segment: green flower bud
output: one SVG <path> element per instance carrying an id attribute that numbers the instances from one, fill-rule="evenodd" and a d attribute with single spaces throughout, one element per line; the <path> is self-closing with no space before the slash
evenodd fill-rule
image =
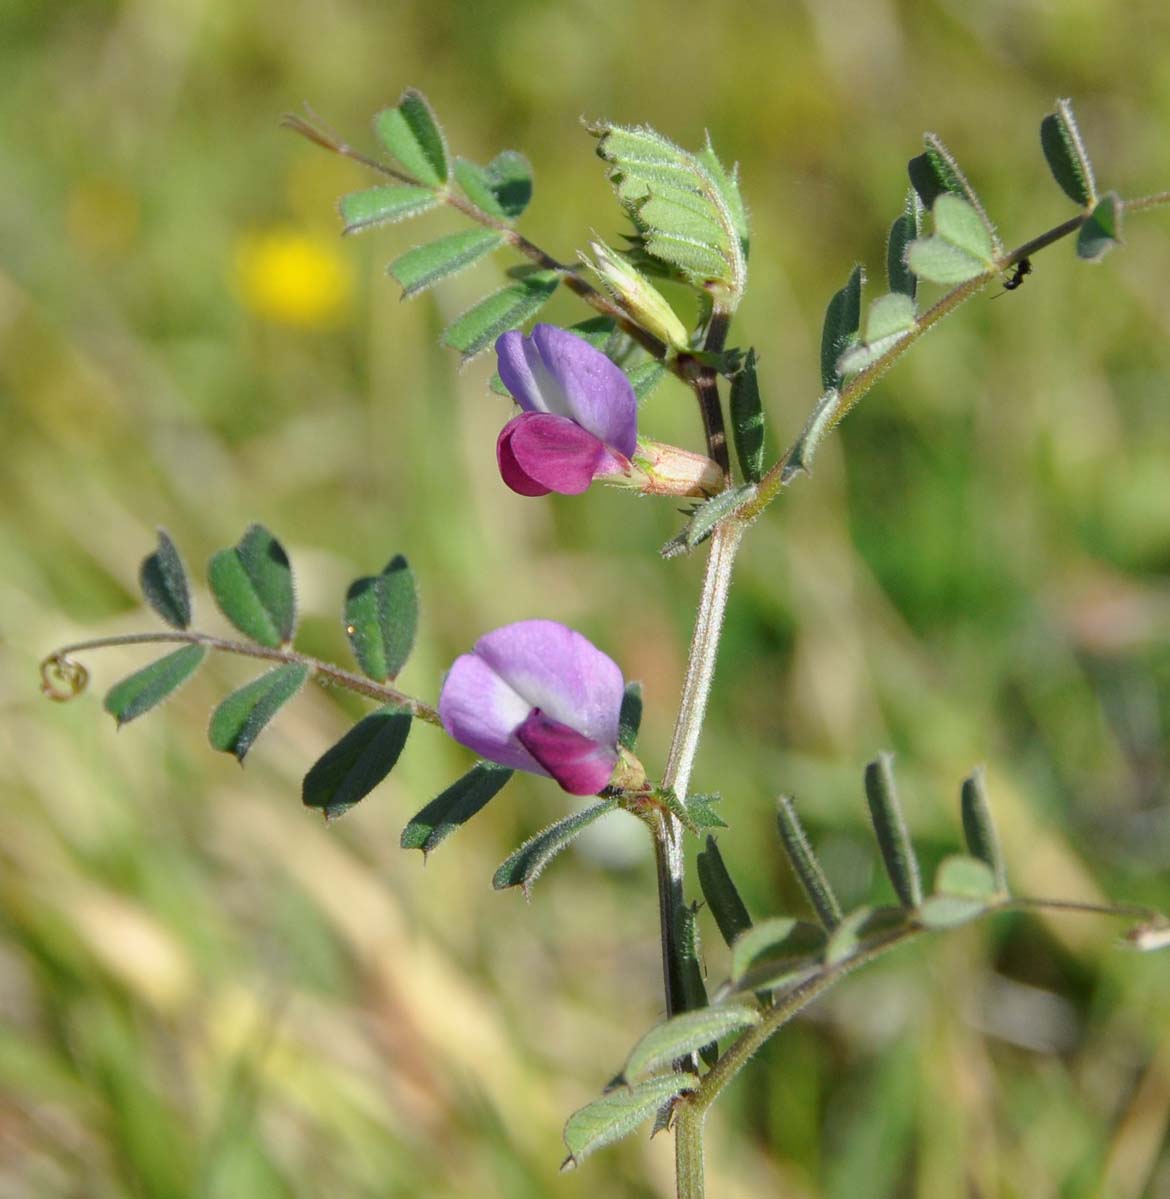
<path id="1" fill-rule="evenodd" d="M 627 261 L 600 240 L 593 240 L 590 247 L 594 255 L 595 261 L 584 260 L 598 275 L 606 289 L 634 321 L 675 350 L 688 349 L 688 339 L 685 327 L 666 299 L 648 280 Z"/>

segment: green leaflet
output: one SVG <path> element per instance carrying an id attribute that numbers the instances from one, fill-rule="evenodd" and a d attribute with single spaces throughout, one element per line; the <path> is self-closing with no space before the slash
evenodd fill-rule
<path id="1" fill-rule="evenodd" d="M 637 681 L 627 683 L 624 689 L 619 716 L 619 745 L 631 752 L 635 749 L 643 711 L 642 685 Z"/>
<path id="2" fill-rule="evenodd" d="M 411 185 L 385 185 L 345 195 L 339 203 L 339 209 L 344 225 L 344 233 L 348 235 L 386 224 L 392 224 L 428 211 L 437 204 L 436 194 L 427 189 Z"/>
<path id="3" fill-rule="evenodd" d="M 750 483 L 726 490 L 700 504 L 692 510 L 688 523 L 682 532 L 665 545 L 660 552 L 664 558 L 675 557 L 689 552 L 711 535 L 716 525 L 752 499 L 756 493 L 755 485 Z"/>
<path id="4" fill-rule="evenodd" d="M 658 1111 L 660 1107 L 682 1092 L 696 1088 L 700 1080 L 696 1075 L 688 1073 L 670 1073 L 630 1087 L 619 1086 L 571 1115 L 565 1125 L 563 1137 L 570 1154 L 561 1167 L 562 1171 L 572 1169 L 591 1153 L 630 1134 Z"/>
<path id="5" fill-rule="evenodd" d="M 634 390 L 635 398 L 639 405 L 649 396 L 666 375 L 666 367 L 660 362 L 652 358 L 633 367 L 626 371 Z"/>
<path id="6" fill-rule="evenodd" d="M 182 647 L 116 683 L 105 696 L 102 707 L 115 718 L 119 727 L 152 709 L 172 694 L 189 679 L 202 663 L 207 653 L 206 646 L 194 644 Z"/>
<path id="7" fill-rule="evenodd" d="M 401 836 L 400 846 L 405 849 L 418 848 L 427 856 L 452 832 L 481 810 L 503 787 L 512 778 L 513 770 L 492 763 L 481 761 L 459 779 L 421 809 L 408 823 Z"/>
<path id="8" fill-rule="evenodd" d="M 417 627 L 418 605 L 414 575 L 404 556 L 396 555 L 377 576 L 365 576 L 354 581 L 347 590 L 344 614 L 345 630 L 355 657 L 365 675 L 379 682 L 396 677 L 406 661 L 413 647 Z"/>
<path id="9" fill-rule="evenodd" d="M 935 234 L 951 244 L 989 265 L 994 262 L 995 250 L 992 238 L 979 212 L 964 199 L 949 194 L 939 197 L 932 210 Z"/>
<path id="10" fill-rule="evenodd" d="M 911 271 L 921 279 L 945 285 L 954 285 L 962 283 L 986 273 L 988 269 L 984 263 L 937 236 L 912 242 L 907 251 L 907 263 Z"/>
<path id="11" fill-rule="evenodd" d="M 873 364 L 916 327 L 916 311 L 914 298 L 903 293 L 892 292 L 878 298 L 872 302 L 867 312 L 863 341 L 847 348 L 838 361 L 837 370 L 842 377 L 851 376 Z"/>
<path id="12" fill-rule="evenodd" d="M 513 221 L 522 214 L 531 199 L 533 191 L 533 179 L 530 165 L 523 155 L 515 151 L 506 150 L 497 155 L 485 168 L 460 157 L 455 160 L 454 169 L 455 178 L 469 200 L 482 210 L 502 220 Z"/>
<path id="13" fill-rule="evenodd" d="M 790 917 L 773 917 L 758 922 L 735 939 L 732 949 L 731 979 L 738 982 L 755 964 L 764 961 L 774 964 L 783 959 L 795 966 L 816 960 L 824 949 L 826 942 L 826 932 L 820 925 Z"/>
<path id="14" fill-rule="evenodd" d="M 414 248 L 392 261 L 386 270 L 403 288 L 403 299 L 411 298 L 443 280 L 469 267 L 503 244 L 503 234 L 493 230 L 474 229 L 455 233 Z"/>
<path id="15" fill-rule="evenodd" d="M 992 900 L 1000 893 L 994 873 L 986 863 L 977 858 L 965 855 L 949 855 L 940 863 L 935 876 L 935 893 L 980 900 Z"/>
<path id="16" fill-rule="evenodd" d="M 1040 134 L 1043 153 L 1055 180 L 1069 198 L 1084 208 L 1093 207 L 1097 201 L 1096 186 L 1091 165 L 1069 102 L 1062 99 L 1057 101 L 1057 111 L 1044 117 L 1041 123 Z"/>
<path id="17" fill-rule="evenodd" d="M 591 824 L 616 808 L 616 800 L 608 799 L 554 823 L 532 837 L 516 850 L 496 871 L 492 880 L 493 888 L 500 890 L 519 885 L 526 895 L 549 862 Z"/>
<path id="18" fill-rule="evenodd" d="M 890 291 L 907 295 L 912 299 L 916 297 L 917 278 L 907 265 L 906 256 L 908 246 L 921 235 L 923 207 L 915 190 L 909 189 L 903 213 L 892 223 L 887 240 L 887 278 Z"/>
<path id="19" fill-rule="evenodd" d="M 992 872 L 997 891 L 1007 894 L 1008 889 L 1006 867 L 985 791 L 984 771 L 980 768 L 963 780 L 961 787 L 961 811 L 965 840 L 970 854 L 985 863 Z"/>
<path id="20" fill-rule="evenodd" d="M 539 271 L 527 275 L 522 279 L 492 294 L 459 317 L 446 329 L 441 338 L 442 343 L 462 352 L 465 362 L 491 346 L 500 334 L 520 326 L 538 313 L 556 291 L 560 281 L 558 273 L 550 271 Z"/>
<path id="21" fill-rule="evenodd" d="M 917 276 L 942 284 L 958 284 L 995 270 L 996 244 L 983 216 L 964 199 L 952 194 L 943 194 L 936 200 L 932 213 L 935 232 L 932 237 L 911 242 L 907 251 L 907 264 Z"/>
<path id="22" fill-rule="evenodd" d="M 1121 227 L 1124 205 L 1115 192 L 1108 192 L 1101 197 L 1079 230 L 1076 245 L 1077 256 L 1086 261 L 1097 262 L 1121 242 Z"/>
<path id="23" fill-rule="evenodd" d="M 819 860 L 815 854 L 799 819 L 793 802 L 788 796 L 781 796 L 778 802 L 777 815 L 778 831 L 788 859 L 821 923 L 830 932 L 841 922 L 842 914 L 840 906 Z"/>
<path id="24" fill-rule="evenodd" d="M 295 629 L 296 613 L 291 567 L 283 547 L 262 525 L 252 524 L 235 547 L 218 552 L 211 559 L 208 568 L 209 584 L 219 607 L 237 629 L 261 645 L 276 648 L 291 641 Z"/>
<path id="25" fill-rule="evenodd" d="M 375 133 L 386 148 L 408 172 L 424 184 L 440 186 L 447 182 L 448 172 L 446 143 L 441 129 L 425 97 L 415 89 L 407 89 L 402 95 L 396 107 L 382 110 L 374 118 Z"/>
<path id="26" fill-rule="evenodd" d="M 149 604 L 166 623 L 179 630 L 189 627 L 191 619 L 190 593 L 185 569 L 174 543 L 164 530 L 158 529 L 158 548 L 141 562 L 139 574 L 140 587 Z"/>
<path id="27" fill-rule="evenodd" d="M 909 909 L 917 908 L 922 903 L 922 887 L 917 859 L 905 823 L 899 802 L 893 772 L 893 754 L 883 753 L 866 765 L 865 773 L 865 788 L 873 825 L 888 876 L 903 907 Z"/>
<path id="28" fill-rule="evenodd" d="M 824 393 L 813 410 L 785 463 L 781 474 L 782 482 L 786 484 L 799 473 L 810 473 L 816 452 L 826 433 L 832 429 L 840 406 L 841 396 L 837 388 L 831 388 Z"/>
<path id="29" fill-rule="evenodd" d="M 393 769 L 406 743 L 412 720 L 410 712 L 387 705 L 363 718 L 317 760 L 302 781 L 302 801 L 305 806 L 321 809 L 329 821 L 341 815 L 371 792 Z"/>
<path id="30" fill-rule="evenodd" d="M 760 1023 L 762 1016 L 756 1007 L 743 1003 L 704 1007 L 678 1015 L 654 1027 L 639 1040 L 627 1058 L 622 1074 L 624 1081 L 633 1082 L 730 1034 Z"/>
<path id="31" fill-rule="evenodd" d="M 209 738 L 212 748 L 235 755 L 241 763 L 255 740 L 277 713 L 300 689 L 309 677 L 310 669 L 307 665 L 291 663 L 279 666 L 232 693 L 213 712 L 209 728 Z"/>
<path id="32" fill-rule="evenodd" d="M 704 850 L 697 855 L 696 864 L 701 890 L 724 941 L 730 947 L 737 938 L 752 927 L 751 917 L 724 863 L 715 838 L 708 834 Z"/>
<path id="33" fill-rule="evenodd" d="M 757 483 L 762 478 L 764 457 L 765 418 L 758 383 L 755 350 L 749 348 L 740 371 L 732 377 L 729 405 L 734 444 L 742 473 L 748 482 Z"/>
<path id="34" fill-rule="evenodd" d="M 847 348 L 855 341 L 860 327 L 861 315 L 861 293 L 865 280 L 864 268 L 858 263 L 852 270 L 846 283 L 831 299 L 827 307 L 822 330 L 821 353 L 821 370 L 823 385 L 826 390 L 839 386 L 841 380 L 838 371 L 838 361 Z"/>
<path id="35" fill-rule="evenodd" d="M 836 966 L 852 957 L 875 942 L 882 941 L 894 933 L 909 927 L 906 913 L 903 909 L 890 906 L 869 907 L 863 906 L 847 914 L 831 934 L 825 952 L 825 965 Z"/>

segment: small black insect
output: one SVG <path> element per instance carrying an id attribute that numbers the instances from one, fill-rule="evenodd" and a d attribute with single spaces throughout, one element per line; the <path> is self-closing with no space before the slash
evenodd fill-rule
<path id="1" fill-rule="evenodd" d="M 1025 277 L 1031 273 L 1033 268 L 1029 258 L 1025 257 L 1017 262 L 1012 269 L 1012 272 L 1004 282 L 1004 292 L 1013 291 L 1022 286 Z"/>

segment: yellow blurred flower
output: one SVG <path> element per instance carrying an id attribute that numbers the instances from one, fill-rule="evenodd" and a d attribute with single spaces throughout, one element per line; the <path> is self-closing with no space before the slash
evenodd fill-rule
<path id="1" fill-rule="evenodd" d="M 267 320 L 303 329 L 317 329 L 334 326 L 347 308 L 354 282 L 350 265 L 331 241 L 291 229 L 275 229 L 241 238 L 235 252 L 235 274 L 237 289 L 246 308 L 255 315 Z"/>

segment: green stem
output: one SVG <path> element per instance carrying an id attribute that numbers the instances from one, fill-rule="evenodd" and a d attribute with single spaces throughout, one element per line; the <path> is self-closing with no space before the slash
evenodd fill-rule
<path id="1" fill-rule="evenodd" d="M 745 527 L 734 520 L 719 526 L 712 535 L 681 700 L 662 786 L 673 790 L 684 804 L 698 746 L 713 678 L 734 561 Z M 679 932 L 684 880 L 683 827 L 673 813 L 663 812 L 654 838 L 658 883 L 660 924 L 667 1017 L 686 1010 L 681 984 Z"/>
<path id="2" fill-rule="evenodd" d="M 396 689 L 286 647 L 274 648 L 220 638 L 194 630 L 109 636 L 66 645 L 53 652 L 41 662 L 42 690 L 50 699 L 69 700 L 85 689 L 89 677 L 86 669 L 71 660 L 70 655 L 103 648 L 143 644 L 197 644 L 221 652 L 280 663 L 307 665 L 315 677 L 380 702 L 394 704 L 407 710 L 416 718 L 435 725 L 441 724 L 438 712 L 431 706 Z"/>
<path id="3" fill-rule="evenodd" d="M 703 1125 L 705 1112 L 688 1102 L 688 1097 L 684 1096 L 677 1101 L 675 1108 L 674 1126 L 676 1173 L 676 1199 L 703 1199 L 705 1191 L 704 1176 Z"/>

